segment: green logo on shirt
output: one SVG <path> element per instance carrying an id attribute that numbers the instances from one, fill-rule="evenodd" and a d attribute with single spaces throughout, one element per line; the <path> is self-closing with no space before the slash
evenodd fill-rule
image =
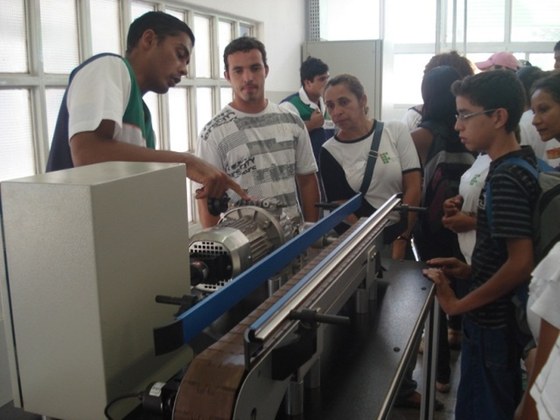
<path id="1" fill-rule="evenodd" d="M 388 153 L 386 152 L 379 155 L 379 156 L 384 164 L 385 164 L 389 163 L 391 159 Z"/>

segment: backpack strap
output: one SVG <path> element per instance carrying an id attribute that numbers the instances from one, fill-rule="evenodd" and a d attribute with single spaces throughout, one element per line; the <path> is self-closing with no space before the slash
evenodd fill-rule
<path id="1" fill-rule="evenodd" d="M 505 160 L 507 161 L 507 162 L 521 167 L 528 171 L 535 178 L 539 177 L 538 176 L 538 172 L 542 171 L 541 167 L 541 163 L 539 163 L 539 168 L 537 169 L 524 159 L 517 157 L 512 157 Z M 544 160 L 543 163 L 544 165 Z"/>
<path id="2" fill-rule="evenodd" d="M 376 125 L 371 145 L 371 148 L 368 154 L 368 160 L 367 162 L 363 180 L 360 188 L 360 192 L 365 195 L 370 186 L 374 168 L 377 158 L 384 124 L 380 121 L 376 121 Z"/>
<path id="3" fill-rule="evenodd" d="M 411 107 L 407 110 L 411 110 L 415 112 L 421 116 L 422 116 L 422 111 L 420 110 L 415 106 Z"/>
<path id="4" fill-rule="evenodd" d="M 526 160 L 519 157 L 511 157 L 505 159 L 500 165 L 500 167 L 505 164 L 511 164 L 516 165 L 521 167 L 527 171 L 536 179 L 538 178 L 538 173 L 542 171 L 546 171 L 549 165 L 545 162 L 539 159 L 538 166 L 538 170 L 534 167 L 528 162 Z M 491 210 L 492 206 L 492 192 L 490 183 L 488 183 L 485 193 L 485 206 L 488 224 L 491 228 L 493 219 Z"/>
<path id="5" fill-rule="evenodd" d="M 549 163 L 544 160 L 540 158 L 537 158 L 537 163 L 538 171 L 541 172 L 553 172 L 558 170 L 554 168 L 549 164 Z"/>

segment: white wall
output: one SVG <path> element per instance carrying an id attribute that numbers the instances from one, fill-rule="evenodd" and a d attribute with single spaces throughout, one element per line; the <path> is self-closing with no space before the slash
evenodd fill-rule
<path id="1" fill-rule="evenodd" d="M 301 59 L 301 46 L 305 39 L 306 26 L 305 19 L 305 0 L 283 0 L 279 1 L 259 0 L 192 0 L 184 3 L 198 6 L 217 11 L 221 11 L 260 22 L 259 37 L 266 46 L 268 62 L 270 69 L 266 84 L 267 96 L 273 100 L 278 100 L 285 93 L 296 91 L 300 87 L 299 70 Z"/>

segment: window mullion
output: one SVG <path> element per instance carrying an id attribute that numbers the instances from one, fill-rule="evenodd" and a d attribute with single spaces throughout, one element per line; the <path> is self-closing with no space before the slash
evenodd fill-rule
<path id="1" fill-rule="evenodd" d="M 219 71 L 220 67 L 219 62 L 219 36 L 218 31 L 219 25 L 219 21 L 218 17 L 214 15 L 211 19 L 210 24 L 210 38 L 211 60 L 211 75 L 212 79 L 216 80 L 220 79 Z M 212 86 L 212 114 L 214 115 L 218 113 L 220 109 L 220 90 L 218 86 Z M 199 126 L 199 131 L 201 128 Z"/>
<path id="2" fill-rule="evenodd" d="M 443 25 L 442 0 L 434 0 L 436 4 L 436 16 L 435 39 L 435 53 L 437 54 L 441 52 L 441 48 L 443 37 L 444 32 L 443 31 L 444 27 Z"/>
<path id="3" fill-rule="evenodd" d="M 512 23 L 513 15 L 513 11 L 512 0 L 505 0 L 505 9 L 504 36 L 504 40 L 506 49 L 510 50 L 511 37 Z"/>
<path id="4" fill-rule="evenodd" d="M 160 121 L 160 131 L 159 135 L 160 141 L 160 148 L 167 150 L 169 150 L 171 146 L 170 141 L 170 124 L 169 117 L 170 119 L 169 106 L 169 98 L 168 93 L 164 95 L 158 95 L 160 115 L 158 116 Z"/>
<path id="5" fill-rule="evenodd" d="M 189 151 L 193 151 L 198 135 L 196 108 L 196 89 L 194 86 L 196 78 L 196 52 L 191 56 L 191 60 L 189 66 L 189 74 L 187 75 L 189 86 L 187 89 L 187 100 L 188 108 L 187 113 L 189 120 L 188 128 L 189 132 L 188 147 Z M 190 10 L 186 10 L 186 23 L 191 29 L 194 28 L 194 13 Z M 196 41 L 195 43 L 195 49 L 196 47 Z"/>
<path id="6" fill-rule="evenodd" d="M 42 77 L 44 73 L 41 63 L 42 51 L 41 26 L 40 13 L 40 2 L 25 2 L 26 12 L 26 25 L 28 44 L 28 49 L 29 71 L 30 75 L 35 76 Z"/>
<path id="7" fill-rule="evenodd" d="M 78 0 L 76 5 L 77 13 L 78 38 L 80 59 L 79 61 L 81 62 L 92 56 L 92 34 L 90 10 L 90 0 Z"/>
<path id="8" fill-rule="evenodd" d="M 216 79 L 220 77 L 219 72 L 219 52 L 218 43 L 219 35 L 218 33 L 219 21 L 217 16 L 213 15 L 210 19 L 210 33 L 211 65 L 211 78 Z"/>
<path id="9" fill-rule="evenodd" d="M 48 128 L 46 110 L 46 95 L 44 83 L 42 83 L 37 88 L 30 88 L 30 94 L 31 110 L 33 118 L 33 143 L 35 166 L 35 173 L 42 173 L 45 171 L 50 145 L 50 140 L 48 137 Z"/>
<path id="10" fill-rule="evenodd" d="M 30 98 L 30 105 L 33 137 L 32 141 L 34 153 L 34 163 L 35 173 L 40 173 L 44 172 L 48 155 L 50 143 L 48 137 L 48 128 L 46 112 L 46 97 L 45 76 L 42 57 L 43 53 L 40 2 L 25 2 L 26 12 L 26 22 L 28 42 L 29 72 L 31 77 L 28 79 L 28 83 L 32 81 L 36 82 L 35 86 L 28 86 Z"/>
<path id="11" fill-rule="evenodd" d="M 121 45 L 123 55 L 125 54 L 127 45 L 127 38 L 128 28 L 131 22 L 131 0 L 120 0 L 120 7 L 121 19 L 120 17 Z"/>

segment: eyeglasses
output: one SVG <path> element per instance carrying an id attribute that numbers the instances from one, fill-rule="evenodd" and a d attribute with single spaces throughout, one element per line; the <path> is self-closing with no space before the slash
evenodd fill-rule
<path id="1" fill-rule="evenodd" d="M 480 115 L 491 113 L 496 111 L 498 109 L 488 109 L 490 110 L 486 110 L 475 112 L 465 114 L 457 113 L 456 116 L 457 121 L 461 121 L 463 122 L 473 117 Z"/>

